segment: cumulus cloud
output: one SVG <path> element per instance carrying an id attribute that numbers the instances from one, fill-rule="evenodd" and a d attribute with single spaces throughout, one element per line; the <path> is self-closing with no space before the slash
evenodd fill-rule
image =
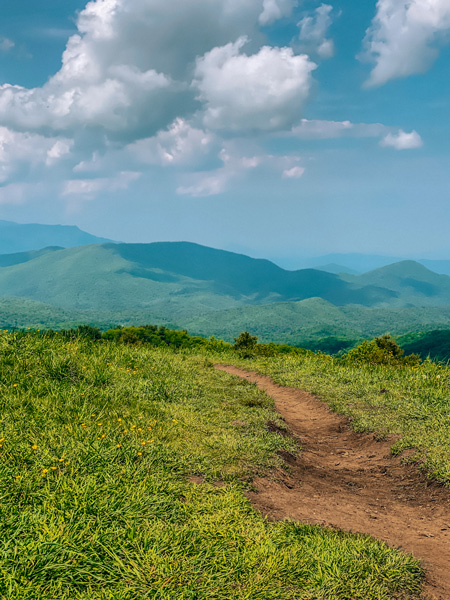
<path id="1" fill-rule="evenodd" d="M 107 132 L 116 136 L 143 137 L 150 135 L 167 126 L 175 117 L 182 117 L 195 109 L 194 91 L 190 87 L 195 59 L 209 51 L 216 45 L 224 44 L 244 34 L 250 34 L 256 48 L 261 37 L 257 22 L 263 10 L 263 0 L 173 0 L 169 4 L 164 0 L 96 0 L 89 3 L 79 15 L 77 23 L 78 33 L 70 37 L 62 57 L 62 67 L 43 87 L 31 89 L 5 84 L 0 87 L 0 122 L 18 129 L 34 130 L 73 131 L 79 127 L 103 128 Z"/>
<path id="2" fill-rule="evenodd" d="M 422 73 L 428 70 L 438 55 L 438 47 L 441 42 L 449 40 L 448 35 L 450 31 L 450 4 L 448 0 L 377 0 L 377 12 L 370 27 L 367 32 L 364 42 L 365 49 L 359 58 L 376 63 L 366 84 L 368 86 L 378 86 L 396 78 L 406 77 L 418 73 Z"/>
<path id="3" fill-rule="evenodd" d="M 397 133 L 389 133 L 381 140 L 380 145 L 384 147 L 391 147 L 397 150 L 404 150 L 415 149 L 419 148 L 423 146 L 423 141 L 420 135 L 415 131 L 410 132 L 412 133 L 407 133 L 400 129 Z"/>
<path id="4" fill-rule="evenodd" d="M 259 19 L 260 24 L 264 26 L 269 25 L 282 18 L 290 16 L 294 7 L 295 7 L 299 4 L 296 0 L 264 0 L 263 5 L 263 12 L 260 14 Z"/>
<path id="5" fill-rule="evenodd" d="M 0 184 L 14 179 L 18 177 L 23 177 L 31 171 L 43 165 L 49 166 L 56 163 L 70 154 L 72 146 L 72 141 L 68 139 L 62 139 L 50 138 L 35 134 L 16 132 L 4 127 L 0 127 Z"/>
<path id="6" fill-rule="evenodd" d="M 305 52 L 317 54 L 320 58 L 325 59 L 333 57 L 335 53 L 335 45 L 332 39 L 327 38 L 329 28 L 333 21 L 331 15 L 333 10 L 333 6 L 327 4 L 323 4 L 315 10 L 313 15 L 305 16 L 298 24 L 300 31 L 299 35 L 300 47 Z"/>
<path id="7" fill-rule="evenodd" d="M 414 140 L 405 141 L 397 130 L 379 125 L 354 124 L 349 122 L 310 121 L 302 118 L 314 84 L 313 73 L 317 66 L 305 52 L 313 52 L 323 59 L 334 53 L 334 45 L 327 32 L 332 20 L 332 6 L 323 4 L 300 21 L 300 39 L 296 47 L 280 47 L 268 44 L 265 27 L 280 19 L 292 17 L 299 2 L 295 0 L 158 0 L 91 0 L 77 16 L 77 32 L 70 36 L 62 57 L 61 68 L 42 86 L 31 89 L 7 83 L 0 85 L 0 183 L 4 192 L 2 198 L 17 199 L 29 187 L 10 187 L 19 182 L 51 181 L 52 193 L 58 185 L 67 201 L 78 207 L 77 198 L 89 199 L 103 193 L 112 193 L 131 187 L 143 171 L 172 167 L 179 193 L 194 196 L 207 196 L 221 193 L 252 173 L 272 172 L 285 179 L 299 179 L 305 172 L 298 157 L 267 155 L 261 146 L 270 138 L 323 139 L 347 136 L 371 136 L 380 138 L 385 146 L 413 145 Z M 0 52 L 8 52 L 15 46 L 12 40 L 0 37 Z"/>
<path id="8" fill-rule="evenodd" d="M 247 41 L 244 36 L 236 42 L 215 48 L 196 61 L 195 84 L 199 91 L 198 99 L 205 104 L 204 124 L 212 129 L 237 131 L 248 130 L 270 131 L 286 129 L 301 117 L 302 110 L 309 96 L 312 82 L 312 72 L 318 66 L 305 55 L 295 55 L 292 49 L 264 46 L 257 54 L 247 55 L 241 52 Z"/>

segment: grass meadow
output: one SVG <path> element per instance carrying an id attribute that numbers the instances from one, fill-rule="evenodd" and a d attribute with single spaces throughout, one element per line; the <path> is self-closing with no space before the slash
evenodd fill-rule
<path id="1" fill-rule="evenodd" d="M 371 538 L 289 522 L 270 523 L 253 509 L 244 495 L 254 476 L 284 467 L 277 450 L 297 451 L 292 440 L 266 428 L 269 420 L 284 426 L 275 413 L 271 399 L 251 385 L 214 370 L 208 357 L 149 348 L 44 336 L 2 332 L 0 338 L 0 598 L 4 600 L 201 600 L 205 599 L 230 600 L 380 600 L 418 598 L 423 574 L 417 561 Z M 296 364 L 272 359 L 274 363 L 254 363 L 274 376 L 294 384 Z M 306 363 L 302 363 L 300 382 L 314 388 L 312 364 L 307 378 Z M 383 382 L 395 399 L 394 384 Z"/>

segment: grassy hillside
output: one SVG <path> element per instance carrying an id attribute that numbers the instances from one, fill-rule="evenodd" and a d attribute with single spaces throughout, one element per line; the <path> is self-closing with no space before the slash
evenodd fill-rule
<path id="1" fill-rule="evenodd" d="M 277 450 L 295 450 L 294 442 L 267 427 L 269 420 L 284 428 L 269 398 L 252 386 L 213 370 L 206 358 L 101 342 L 41 337 L 40 335 L 0 334 L 0 384 L 2 391 L 2 413 L 0 421 L 0 477 L 1 511 L 0 596 L 6 600 L 171 600 L 175 599 L 286 600 L 368 600 L 418 597 L 422 573 L 416 561 L 365 536 L 352 535 L 291 522 L 270 523 L 252 509 L 244 494 L 253 476 L 284 467 Z"/>
<path id="2" fill-rule="evenodd" d="M 372 337 L 388 332 L 398 335 L 413 331 L 420 331 L 450 326 L 450 307 L 434 308 L 370 308 L 354 306 L 337 307 L 319 298 L 314 298 L 300 302 L 271 304 L 263 306 L 247 306 L 218 312 L 211 318 L 208 314 L 183 321 L 183 325 L 193 333 L 209 336 L 213 335 L 231 341 L 238 331 L 248 330 L 265 342 L 288 343 L 294 345 L 307 344 L 311 341 L 333 336 L 344 338 L 351 341 Z"/>
<path id="3" fill-rule="evenodd" d="M 399 344 L 408 354 L 415 353 L 420 355 L 423 360 L 430 356 L 430 359 L 445 362 L 450 361 L 450 330 L 435 330 L 428 332 L 409 333 L 397 338 Z"/>
<path id="4" fill-rule="evenodd" d="M 63 249 L 62 247 L 56 246 L 52 246 L 37 250 L 8 254 L 0 254 L 0 267 L 5 267 L 12 266 L 24 263 L 39 257 L 50 252 L 52 252 Z"/>
<path id="5" fill-rule="evenodd" d="M 28 262 L 0 269 L 0 289 L 4 295 L 23 297 L 33 299 L 65 309 L 119 312 L 136 309 L 147 309 L 162 318 L 214 309 L 227 308 L 238 303 L 230 297 L 214 293 L 209 282 L 199 281 L 164 272 L 159 269 L 147 269 L 145 274 L 136 272 L 139 266 L 121 257 L 113 245 L 109 246 L 93 245 L 48 253 Z"/>

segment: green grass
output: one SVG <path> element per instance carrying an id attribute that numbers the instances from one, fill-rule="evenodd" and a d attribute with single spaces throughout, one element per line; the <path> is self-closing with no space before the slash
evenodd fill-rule
<path id="1" fill-rule="evenodd" d="M 393 446 L 392 451 L 395 455 L 406 449 L 415 449 L 415 454 L 409 459 L 419 463 L 427 472 L 430 477 L 450 485 L 450 367 L 426 361 L 418 367 L 358 365 L 326 355 L 316 355 L 311 353 L 299 356 L 289 355 L 267 359 L 237 361 L 246 368 L 256 369 L 272 377 L 278 384 L 301 388 L 313 393 L 329 403 L 332 409 L 351 418 L 354 429 L 360 432 L 376 432 L 381 436 L 392 435 L 400 438 Z"/>
<path id="2" fill-rule="evenodd" d="M 166 600 L 199 599 L 326 600 L 418 598 L 422 572 L 416 561 L 371 538 L 292 523 L 269 523 L 251 507 L 244 494 L 253 476 L 284 467 L 276 450 L 296 451 L 293 440 L 267 430 L 268 419 L 281 425 L 270 399 L 252 385 L 215 371 L 207 358 L 145 348 L 133 348 L 111 344 L 47 339 L 38 335 L 2 334 L 0 340 L 0 596 L 2 600 L 139 600 L 147 598 Z"/>

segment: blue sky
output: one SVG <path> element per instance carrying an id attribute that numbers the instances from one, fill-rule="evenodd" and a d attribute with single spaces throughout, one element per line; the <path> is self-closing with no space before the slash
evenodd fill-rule
<path id="1" fill-rule="evenodd" d="M 0 218 L 24 222 L 76 224 L 89 232 L 124 241 L 186 240 L 281 260 L 333 252 L 361 252 L 405 256 L 450 258 L 449 221 L 450 155 L 450 5 L 448 0 L 334 0 L 324 3 L 308 0 L 96 0 L 87 4 L 77 0 L 2 0 L 0 11 Z"/>

